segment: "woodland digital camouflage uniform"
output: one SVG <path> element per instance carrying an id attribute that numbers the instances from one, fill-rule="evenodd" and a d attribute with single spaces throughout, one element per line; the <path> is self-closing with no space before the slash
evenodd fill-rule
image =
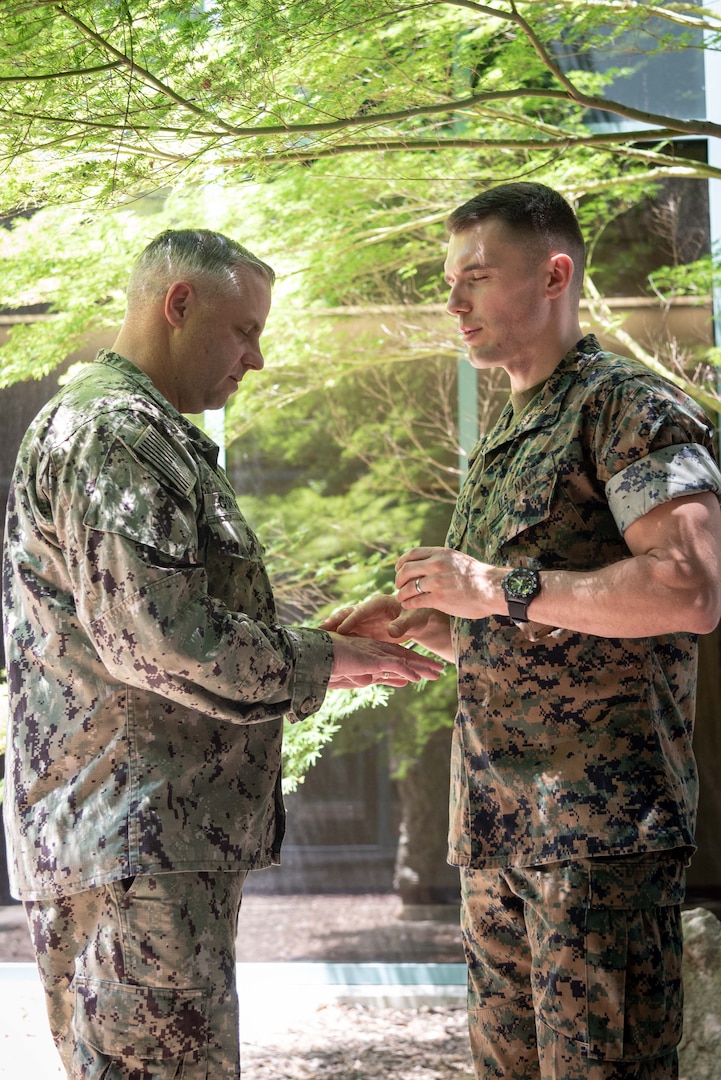
<path id="1" fill-rule="evenodd" d="M 697 659 L 696 636 L 682 633 L 639 639 L 610 639 L 532 624 L 520 627 L 503 615 L 480 620 L 451 619 L 457 661 L 459 707 L 453 734 L 449 860 L 461 867 L 464 945 L 469 969 L 469 1023 L 477 1077 L 581 1080 L 666 1080 L 676 1076 L 682 1012 L 680 903 L 684 893 L 684 866 L 693 847 L 698 782 L 692 748 Z M 672 498 L 703 491 L 721 492 L 721 476 L 712 456 L 712 430 L 705 416 L 686 395 L 639 364 L 605 352 L 591 335 L 572 349 L 540 390 L 514 415 L 513 400 L 474 452 L 448 534 L 447 545 L 493 565 L 587 572 L 629 557 L 622 533 L 637 518 Z"/>
<path id="2" fill-rule="evenodd" d="M 22 444 L 9 498 L 4 569 L 4 607 L 11 720 L 7 753 L 5 812 L 13 894 L 25 900 L 52 898 L 140 875 L 174 871 L 243 871 L 278 862 L 284 822 L 280 783 L 282 715 L 303 719 L 320 708 L 332 667 L 331 638 L 320 630 L 279 628 L 259 543 L 239 512 L 234 493 L 217 462 L 217 447 L 173 408 L 134 364 L 104 351 L 40 413 Z"/>
<path id="3" fill-rule="evenodd" d="M 678 1076 L 677 1046 L 682 1035 L 682 935 L 680 906 L 684 892 L 684 862 L 672 851 L 611 859 L 596 857 L 528 867 L 506 867 L 496 871 L 464 869 L 461 876 L 463 893 L 462 926 L 468 965 L 468 1006 L 471 1043 L 478 1077 L 520 1080 L 672 1080 Z"/>
<path id="4" fill-rule="evenodd" d="M 696 636 L 682 633 L 650 638 L 610 639 L 559 629 L 532 641 L 507 616 L 494 616 L 483 620 L 452 619 L 452 631 L 458 666 L 459 706 L 453 737 L 450 845 L 452 862 L 462 866 L 522 866 L 570 858 L 693 846 L 698 780 L 691 747 L 697 666 Z M 669 499 L 706 490 L 721 492 L 721 477 L 712 457 L 712 430 L 704 415 L 687 396 L 640 364 L 601 351 L 591 335 L 565 357 L 515 425 L 510 403 L 474 452 L 448 534 L 447 545 L 493 565 L 582 572 L 600 568 L 630 556 L 621 534 L 634 520 Z"/>

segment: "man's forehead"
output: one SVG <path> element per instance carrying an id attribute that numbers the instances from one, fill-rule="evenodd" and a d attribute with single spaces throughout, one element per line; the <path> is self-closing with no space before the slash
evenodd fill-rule
<path id="1" fill-rule="evenodd" d="M 444 269 L 446 276 L 451 272 L 456 275 L 471 272 L 478 269 L 498 266 L 500 262 L 514 257 L 512 252 L 516 252 L 526 258 L 528 253 L 528 242 L 516 234 L 499 218 L 488 217 L 449 237 Z"/>
<path id="2" fill-rule="evenodd" d="M 232 286 L 231 292 L 240 304 L 263 306 L 270 303 L 272 296 L 272 288 L 270 282 L 264 274 L 244 268 L 232 272 L 231 277 Z"/>
<path id="3" fill-rule="evenodd" d="M 487 265 L 489 253 L 488 249 L 489 229 L 485 227 L 491 223 L 481 222 L 460 232 L 451 235 L 448 242 L 445 269 L 453 268 L 455 272 L 463 272 L 481 265 Z"/>

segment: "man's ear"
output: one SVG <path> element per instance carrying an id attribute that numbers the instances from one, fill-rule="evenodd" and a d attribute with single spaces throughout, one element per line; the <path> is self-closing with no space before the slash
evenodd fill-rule
<path id="1" fill-rule="evenodd" d="M 164 314 L 170 325 L 179 329 L 185 322 L 190 305 L 195 295 L 193 286 L 186 282 L 175 282 L 169 288 L 166 294 L 164 304 Z"/>
<path id="2" fill-rule="evenodd" d="M 570 286 L 574 275 L 574 263 L 572 258 L 565 253 L 555 253 L 549 257 L 549 274 L 547 284 L 547 295 L 551 298 L 556 298 L 566 291 Z"/>

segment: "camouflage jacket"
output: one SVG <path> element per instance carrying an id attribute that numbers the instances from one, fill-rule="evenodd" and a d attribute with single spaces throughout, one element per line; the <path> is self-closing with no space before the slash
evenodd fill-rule
<path id="1" fill-rule="evenodd" d="M 693 845 L 698 781 L 691 745 L 695 700 L 697 653 L 695 636 L 683 633 L 644 639 L 608 639 L 558 629 L 532 640 L 506 616 L 481 620 L 452 619 L 452 632 L 458 667 L 459 705 L 453 736 L 449 859 L 453 864 L 473 866 L 523 865 L 606 853 L 641 852 Z M 447 545 L 493 565 L 584 571 L 597 569 L 630 556 L 622 535 L 631 522 L 666 501 L 696 491 L 721 491 L 721 476 L 711 455 L 712 426 L 692 400 L 642 365 L 605 352 L 591 335 L 570 351 L 516 422 L 509 402 L 496 424 L 474 450 L 447 537 Z"/>
<path id="2" fill-rule="evenodd" d="M 11 721 L 7 753 L 5 813 L 12 893 L 26 900 L 79 891 L 140 873 L 258 868 L 278 861 L 285 819 L 280 789 L 282 717 L 302 719 L 316 711 L 324 699 L 332 664 L 332 643 L 325 631 L 277 626 L 273 597 L 258 541 L 240 513 L 229 481 L 217 464 L 217 446 L 169 404 L 143 372 L 122 357 L 103 351 L 35 419 L 20 448 L 8 505 L 3 577 L 5 634 Z"/>

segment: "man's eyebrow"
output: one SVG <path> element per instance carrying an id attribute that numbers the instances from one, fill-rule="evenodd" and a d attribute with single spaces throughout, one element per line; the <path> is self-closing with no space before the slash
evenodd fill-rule
<path id="1" fill-rule="evenodd" d="M 490 265 L 479 261 L 475 261 L 464 266 L 460 269 L 460 274 L 465 274 L 480 270 L 486 270 L 490 268 Z M 448 283 L 449 277 L 449 272 L 444 269 L 444 278 Z"/>

